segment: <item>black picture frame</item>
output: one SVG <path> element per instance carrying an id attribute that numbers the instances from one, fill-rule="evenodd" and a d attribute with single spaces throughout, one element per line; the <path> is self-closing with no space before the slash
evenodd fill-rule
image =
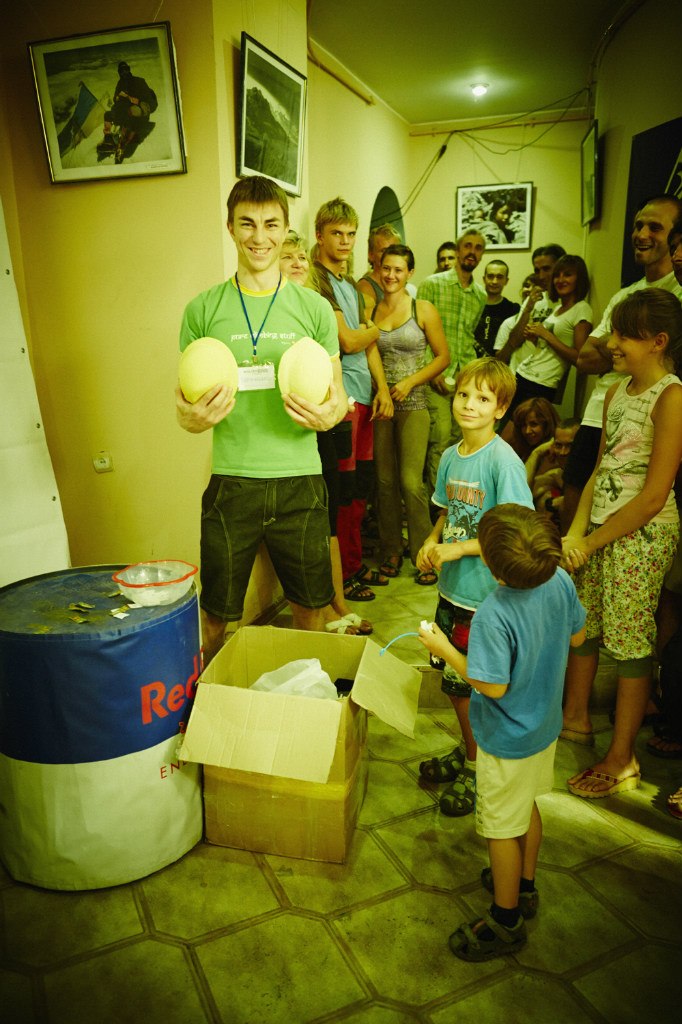
<path id="1" fill-rule="evenodd" d="M 54 184 L 186 173 L 186 162 L 177 76 L 169 22 L 158 22 L 29 43 L 28 47 L 51 180 Z M 129 64 L 132 87 L 140 96 L 124 92 L 118 68 L 121 63 Z M 109 141 L 104 145 L 104 120 L 112 125 Z"/>
<path id="2" fill-rule="evenodd" d="M 599 217 L 600 209 L 600 171 L 598 122 L 595 118 L 581 142 L 581 224 L 586 226 Z"/>
<path id="3" fill-rule="evenodd" d="M 307 78 L 243 31 L 241 37 L 241 63 L 242 73 L 241 88 L 240 135 L 237 162 L 237 175 L 241 177 L 254 174 L 270 177 L 289 194 L 299 197 L 302 193 L 302 181 L 307 85 Z"/>

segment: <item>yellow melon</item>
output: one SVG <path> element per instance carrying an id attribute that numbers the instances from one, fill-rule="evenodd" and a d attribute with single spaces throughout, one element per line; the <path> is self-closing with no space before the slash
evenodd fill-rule
<path id="1" fill-rule="evenodd" d="M 331 358 L 321 345 L 309 337 L 303 337 L 293 344 L 283 355 L 280 361 L 278 371 L 278 383 L 281 394 L 295 394 L 315 404 L 321 404 L 327 397 L 333 374 Z"/>
<path id="2" fill-rule="evenodd" d="M 202 337 L 191 342 L 182 353 L 179 366 L 179 379 L 180 387 L 187 401 L 193 404 L 208 391 L 218 384 L 224 384 L 236 392 L 238 385 L 238 372 L 237 363 L 230 348 L 220 340 L 210 337 Z"/>

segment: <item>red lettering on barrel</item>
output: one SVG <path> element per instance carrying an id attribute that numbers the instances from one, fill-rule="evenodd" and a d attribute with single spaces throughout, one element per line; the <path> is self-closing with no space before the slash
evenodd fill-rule
<path id="1" fill-rule="evenodd" d="M 167 717 L 168 711 L 163 705 L 162 700 L 166 693 L 166 687 L 160 680 L 146 685 L 141 688 L 141 699 L 142 721 L 145 724 L 150 724 L 152 720 L 152 715 L 155 714 L 159 717 Z"/>
<path id="2" fill-rule="evenodd" d="M 200 670 L 199 667 L 199 657 L 196 654 L 193 659 L 194 672 L 188 677 L 185 689 L 186 695 L 188 699 L 193 699 L 196 689 L 196 683 L 198 679 Z"/>
<path id="3" fill-rule="evenodd" d="M 168 709 L 173 712 L 179 710 L 184 704 L 186 700 L 185 691 L 184 687 L 180 684 L 178 684 L 171 689 L 168 695 L 167 702 Z"/>

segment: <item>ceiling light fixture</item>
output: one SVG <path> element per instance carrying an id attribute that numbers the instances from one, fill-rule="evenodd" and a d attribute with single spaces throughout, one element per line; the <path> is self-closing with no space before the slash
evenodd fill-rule
<path id="1" fill-rule="evenodd" d="M 485 95 L 489 88 L 488 84 L 482 83 L 471 85 L 471 90 L 473 95 L 477 98 Z"/>

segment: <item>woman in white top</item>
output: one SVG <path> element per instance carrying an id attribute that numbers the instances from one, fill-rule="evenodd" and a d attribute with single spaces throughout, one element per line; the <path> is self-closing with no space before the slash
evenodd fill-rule
<path id="1" fill-rule="evenodd" d="M 541 397 L 553 402 L 556 396 L 557 387 L 571 364 L 576 365 L 579 352 L 592 330 L 592 310 L 585 298 L 589 290 L 589 277 L 585 261 L 578 255 L 564 255 L 558 259 L 553 268 L 549 297 L 556 304 L 551 313 L 542 323 L 529 321 L 524 334 L 536 347 L 516 368 L 517 390 L 505 419 L 510 419 L 515 407 L 530 398 Z"/>

